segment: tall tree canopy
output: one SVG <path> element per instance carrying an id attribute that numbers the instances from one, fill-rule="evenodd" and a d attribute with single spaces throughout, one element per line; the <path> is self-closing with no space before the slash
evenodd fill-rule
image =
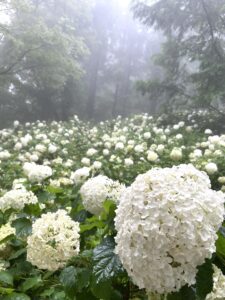
<path id="1" fill-rule="evenodd" d="M 146 25 L 153 27 L 163 32 L 167 38 L 161 57 L 158 64 L 166 70 L 165 74 L 163 79 L 157 79 L 155 83 L 151 81 L 143 84 L 141 86 L 143 92 L 153 92 L 157 84 L 163 83 L 160 85 L 162 93 L 167 93 L 167 99 L 172 101 L 178 97 L 185 95 L 186 99 L 191 99 L 203 106 L 219 107 L 221 103 L 225 103 L 225 87 L 224 83 L 225 71 L 225 4 L 223 0 L 158 0 L 153 2 L 139 1 L 134 1 L 133 5 L 134 15 Z M 169 71 L 169 62 L 172 58 L 171 47 L 175 48 L 172 53 L 176 55 L 176 63 L 173 64 L 174 70 L 173 77 Z M 180 80 L 182 75 L 184 80 Z M 171 86 L 173 91 L 171 96 Z M 166 82 L 170 84 L 163 84 Z"/>
<path id="2" fill-rule="evenodd" d="M 10 0 L 7 4 L 8 13 L 10 21 L 7 24 L 4 22 L 0 25 L 2 29 L 1 33 L 0 54 L 0 81 L 3 86 L 1 89 L 1 101 L 7 101 L 6 109 L 10 110 L 10 105 L 16 106 L 21 113 L 22 109 L 27 115 L 27 110 L 32 107 L 31 111 L 36 107 L 35 112 L 39 111 L 39 118 L 49 119 L 56 118 L 61 113 L 60 108 L 60 102 L 63 100 L 61 96 L 69 79 L 79 80 L 83 73 L 82 61 L 87 53 L 87 48 L 84 42 L 83 33 L 84 22 L 88 22 L 88 3 L 80 5 L 80 1 L 72 1 L 68 0 L 64 1 Z"/>

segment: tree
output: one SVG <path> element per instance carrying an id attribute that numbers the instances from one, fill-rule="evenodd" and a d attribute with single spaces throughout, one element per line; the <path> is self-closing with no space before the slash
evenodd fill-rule
<path id="1" fill-rule="evenodd" d="M 115 117 L 117 114 L 126 115 L 135 111 L 145 110 L 146 99 L 136 93 L 135 82 L 135 78 L 143 78 L 146 71 L 146 59 L 148 59 L 148 55 L 154 47 L 149 46 L 152 40 L 152 33 L 148 33 L 145 29 L 134 21 L 131 14 L 116 1 L 97 0 L 95 4 L 93 12 L 93 20 L 92 25 L 93 33 L 91 39 L 89 39 L 89 46 L 91 54 L 89 59 L 89 63 L 86 68 L 88 76 L 86 79 L 88 93 L 86 110 L 88 119 L 93 118 L 98 119 Z M 140 100 L 142 101 L 140 106 Z"/>
<path id="2" fill-rule="evenodd" d="M 177 62 L 173 62 L 177 79 L 181 70 L 185 68 L 185 75 L 182 84 L 173 80 L 174 88 L 174 94 L 170 97 L 175 98 L 181 94 L 187 98 L 193 100 L 202 106 L 213 107 L 219 107 L 220 103 L 225 103 L 225 87 L 223 83 L 225 74 L 225 42 L 224 38 L 225 30 L 225 8 L 224 1 L 220 0 L 171 0 L 165 1 L 163 0 L 153 1 L 152 5 L 142 1 L 134 1 L 133 8 L 135 17 L 148 26 L 152 26 L 157 29 L 162 31 L 167 38 L 164 50 L 173 44 L 174 50 L 171 54 L 169 50 L 161 54 L 165 59 L 171 59 L 171 55 L 176 53 Z M 168 71 L 168 65 L 163 64 L 163 68 Z M 168 86 L 163 89 L 163 80 L 161 88 L 164 93 Z M 152 90 L 151 85 L 149 85 L 151 92 Z"/>
<path id="3" fill-rule="evenodd" d="M 88 4 L 85 9 L 78 1 L 59 1 L 13 0 L 9 1 L 10 9 L 10 20 L 9 24 L 3 24 L 4 28 L 2 41 L 0 45 L 0 71 L 1 93 L 9 93 L 12 99 L 23 98 L 25 104 L 28 103 L 35 109 L 36 118 L 47 119 L 60 118 L 62 113 L 60 104 L 63 100 L 62 96 L 64 90 L 71 78 L 75 81 L 79 81 L 83 74 L 82 60 L 88 53 L 87 48 L 82 35 L 83 33 L 79 27 L 83 27 L 82 23 L 88 22 Z"/>

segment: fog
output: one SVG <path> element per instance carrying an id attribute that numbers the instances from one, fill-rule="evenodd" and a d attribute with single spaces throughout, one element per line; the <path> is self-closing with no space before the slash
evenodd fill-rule
<path id="1" fill-rule="evenodd" d="M 68 0 L 64 1 L 20 0 L 16 1 L 8 0 L 1 0 L 0 17 L 0 127 L 5 126 L 16 118 L 22 122 L 40 120 L 68 120 L 74 113 L 87 120 L 101 120 L 113 118 L 118 115 L 127 116 L 135 113 L 148 112 L 152 114 L 164 112 L 179 107 L 191 104 L 196 97 L 206 98 L 204 86 L 213 74 L 209 74 L 207 78 L 197 84 L 192 75 L 199 77 L 202 70 L 201 57 L 201 48 L 193 49 L 201 39 L 201 32 L 197 33 L 190 22 L 190 30 L 182 28 L 182 18 L 188 22 L 190 12 L 183 16 L 178 14 L 185 11 L 185 6 L 180 7 L 176 1 L 167 6 L 166 1 L 136 1 L 102 0 L 88 1 Z M 213 86 L 208 93 L 210 101 L 205 101 L 203 106 L 207 103 L 215 109 L 223 108 L 222 91 L 221 87 Z M 204 24 L 209 16 L 207 15 L 200 20 Z M 202 32 L 203 40 L 207 37 L 208 32 Z M 216 89 L 217 95 L 211 92 Z M 213 28 L 219 32 L 220 28 Z"/>

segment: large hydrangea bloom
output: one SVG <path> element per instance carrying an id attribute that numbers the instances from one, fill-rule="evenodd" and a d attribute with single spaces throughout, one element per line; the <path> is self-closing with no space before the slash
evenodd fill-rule
<path id="1" fill-rule="evenodd" d="M 52 176 L 52 170 L 49 166 L 34 164 L 36 163 L 30 163 L 26 162 L 23 167 L 24 172 L 28 178 L 31 182 L 37 182 L 39 183 L 48 178 Z"/>
<path id="2" fill-rule="evenodd" d="M 92 178 L 86 181 L 82 186 L 80 190 L 80 191 L 85 209 L 93 214 L 98 215 L 100 214 L 103 209 L 103 204 L 106 199 L 115 201 L 117 203 L 122 191 L 125 189 L 125 186 L 121 184 L 117 181 L 114 181 L 106 176 L 100 175 L 97 176 Z"/>
<path id="3" fill-rule="evenodd" d="M 44 214 L 33 224 L 32 229 L 32 235 L 28 237 L 27 244 L 28 242 L 27 251 L 27 260 L 40 269 L 46 269 L 52 271 L 54 271 L 65 266 L 68 260 L 72 257 L 78 255 L 80 246 L 79 243 L 79 223 L 75 222 L 68 216 L 66 211 L 62 210 L 59 210 L 55 213 L 50 213 Z"/>
<path id="4" fill-rule="evenodd" d="M 17 210 L 22 210 L 25 206 L 27 204 L 34 204 L 38 203 L 38 200 L 34 193 L 30 191 L 28 191 L 24 188 L 20 187 L 22 188 L 16 189 L 14 189 L 5 193 L 1 198 L 0 196 L 0 211 L 6 212 L 5 211 L 11 208 Z"/>
<path id="5" fill-rule="evenodd" d="M 138 176 L 134 182 L 122 195 L 117 209 L 115 222 L 118 233 L 116 237 L 117 246 L 116 250 L 124 266 L 134 283 L 150 292 L 161 294 L 177 291 L 186 284 L 190 285 L 194 284 L 198 266 L 204 263 L 206 258 L 210 258 L 215 249 L 216 234 L 223 220 L 224 210 L 224 193 L 211 190 L 210 182 L 206 173 L 197 170 L 191 165 L 181 165 L 170 168 L 160 169 L 155 168 L 144 174 Z"/>

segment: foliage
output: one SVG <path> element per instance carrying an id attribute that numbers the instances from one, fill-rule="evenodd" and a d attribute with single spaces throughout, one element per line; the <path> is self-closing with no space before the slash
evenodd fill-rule
<path id="1" fill-rule="evenodd" d="M 86 22 L 85 21 L 88 17 L 88 4 L 84 7 L 78 2 L 64 1 L 63 4 L 59 1 L 26 1 L 22 0 L 16 1 L 9 1 L 9 14 L 10 22 L 3 24 L 5 28 L 2 33 L 2 41 L 0 45 L 0 74 L 1 90 L 3 101 L 6 101 L 6 113 L 11 109 L 20 113 L 21 117 L 27 115 L 32 119 L 32 110 L 39 118 L 50 119 L 55 118 L 62 113 L 62 105 L 66 105 L 62 97 L 66 84 L 73 79 L 73 83 L 79 81 L 84 72 L 82 64 L 82 60 L 87 54 L 87 47 L 83 38 L 82 31 L 77 27 Z"/>
<path id="2" fill-rule="evenodd" d="M 24 186 L 35 193 L 39 201 L 38 205 L 28 205 L 21 211 L 9 210 L 0 214 L 1 226 L 10 221 L 17 233 L 1 241 L 0 247 L 5 246 L 4 251 L 0 251 L 0 294 L 1 299 L 44 299 L 82 300 L 86 299 L 123 300 L 134 299 L 147 300 L 145 290 L 139 290 L 132 282 L 123 268 L 119 258 L 114 252 L 115 246 L 114 237 L 116 233 L 114 223 L 116 205 L 111 201 L 105 201 L 103 211 L 100 216 L 94 216 L 85 210 L 79 193 L 80 184 L 76 185 L 70 181 L 70 174 L 83 166 L 82 159 L 86 156 L 87 150 L 94 147 L 97 151 L 90 159 L 90 167 L 92 176 L 102 174 L 114 179 L 119 180 L 129 186 L 139 173 L 143 173 L 153 167 L 169 167 L 182 163 L 193 163 L 197 168 L 204 170 L 207 163 L 212 162 L 217 165 L 218 171 L 210 176 L 213 189 L 224 189 L 218 178 L 225 175 L 224 146 L 224 135 L 216 136 L 221 141 L 213 144 L 213 133 L 208 136 L 204 131 L 219 120 L 219 116 L 205 111 L 200 111 L 172 116 L 164 115 L 154 118 L 147 115 L 137 115 L 128 119 L 117 118 L 116 120 L 103 122 L 94 127 L 89 123 L 83 123 L 76 116 L 68 122 L 53 122 L 49 124 L 39 122 L 0 131 L 0 137 L 2 148 L 0 152 L 0 196 L 12 188 L 13 180 L 26 177 L 22 169 L 24 162 L 30 160 L 33 153 L 38 154 L 38 164 L 50 164 L 54 172 L 52 177 L 38 184 L 27 179 L 22 181 Z M 64 268 L 53 272 L 45 270 L 40 270 L 29 263 L 26 258 L 27 237 L 32 233 L 32 224 L 44 213 L 57 211 L 59 209 L 65 209 L 73 220 L 80 222 L 80 253 L 69 260 Z M 166 296 L 169 300 L 182 299 L 204 299 L 212 288 L 212 263 L 217 265 L 224 273 L 225 269 L 225 239 L 222 227 L 218 234 L 217 251 L 214 256 L 199 268 L 196 285 L 189 287 L 185 286 L 179 292 Z M 169 155 L 174 148 L 182 148 L 183 154 L 181 160 L 175 160 Z M 19 151 L 16 146 L 28 134 L 32 136 L 32 140 L 23 146 Z M 154 151 L 159 155 L 155 161 L 148 160 L 148 150 Z M 57 149 L 55 153 L 48 152 L 49 143 L 56 145 Z M 7 150 L 11 153 L 10 160 L 5 159 L 2 153 Z M 94 161 L 99 161 L 102 165 L 100 169 L 94 169 Z M 201 149 L 202 156 L 193 156 L 195 149 Z M 37 151 L 40 145 L 47 147 L 43 153 Z M 115 146 L 120 142 L 124 143 L 124 149 L 119 149 Z M 125 164 L 128 158 L 134 162 L 130 165 Z M 164 143 L 164 150 L 156 147 Z M 103 155 L 105 149 L 109 149 L 109 154 Z M 214 144 L 214 150 L 210 154 L 209 150 Z M 141 146 L 143 150 L 139 151 L 135 146 Z M 112 146 L 106 148 L 108 142 Z M 145 134 L 151 132 L 150 136 Z"/>
<path id="3" fill-rule="evenodd" d="M 158 30 L 162 30 L 168 40 L 164 43 L 164 48 L 160 56 L 160 61 L 157 62 L 159 66 L 164 68 L 165 72 L 165 81 L 169 83 L 169 87 L 171 80 L 174 87 L 171 95 L 171 89 L 168 90 L 168 85 L 164 83 L 164 79 L 160 80 L 160 89 L 159 93 L 166 93 L 166 101 L 182 101 L 182 96 L 186 97 L 186 102 L 190 99 L 203 107 L 215 106 L 218 107 L 224 103 L 224 88 L 223 81 L 225 69 L 225 62 L 224 41 L 223 37 L 224 33 L 224 2 L 220 0 L 202 0 L 194 1 L 190 0 L 180 1 L 175 0 L 167 1 L 159 0 L 147 5 L 144 1 L 134 1 L 133 7 L 135 16 L 147 26 L 153 26 Z M 143 87 L 146 92 L 154 93 L 156 86 L 153 81 Z M 171 67 L 173 68 L 175 77 L 170 73 Z"/>

